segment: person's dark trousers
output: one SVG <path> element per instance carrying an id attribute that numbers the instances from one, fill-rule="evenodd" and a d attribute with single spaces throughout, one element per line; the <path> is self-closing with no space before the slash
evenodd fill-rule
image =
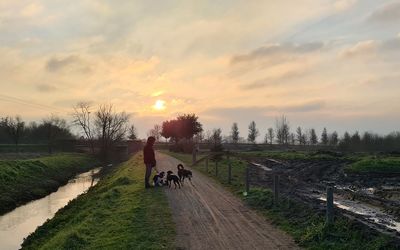
<path id="1" fill-rule="evenodd" d="M 146 164 L 145 180 L 145 187 L 147 188 L 151 186 L 149 182 L 151 174 L 152 168 L 153 168 L 152 164 Z"/>

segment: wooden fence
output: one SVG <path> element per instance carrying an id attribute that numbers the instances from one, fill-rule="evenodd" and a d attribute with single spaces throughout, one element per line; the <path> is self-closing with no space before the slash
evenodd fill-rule
<path id="1" fill-rule="evenodd" d="M 222 157 L 225 156 L 228 162 L 227 175 L 227 183 L 230 184 L 232 183 L 232 164 L 231 157 L 234 156 L 242 161 L 246 162 L 245 176 L 244 181 L 244 195 L 246 195 L 250 192 L 251 183 L 250 168 L 263 168 L 268 173 L 270 171 L 273 182 L 272 188 L 273 196 L 273 202 L 274 206 L 278 206 L 281 200 L 282 193 L 280 190 L 281 182 L 280 174 L 275 173 L 267 167 L 263 166 L 248 159 L 244 157 L 240 156 L 240 154 L 228 151 L 208 153 L 207 155 L 197 159 L 198 150 L 193 150 L 192 162 L 191 167 L 195 167 L 204 161 L 207 174 L 210 169 L 210 160 L 218 156 Z M 329 224 L 333 223 L 334 219 L 334 187 L 332 183 L 328 183 L 326 187 L 326 223 Z M 215 171 L 214 175 L 218 178 L 220 169 L 219 166 L 219 160 L 214 160 L 215 165 L 214 169 Z M 265 159 L 280 164 L 285 165 L 285 164 L 275 160 L 271 159 Z"/>

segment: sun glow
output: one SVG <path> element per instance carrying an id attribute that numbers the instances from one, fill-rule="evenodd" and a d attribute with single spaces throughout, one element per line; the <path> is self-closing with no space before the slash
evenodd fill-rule
<path id="1" fill-rule="evenodd" d="M 153 109 L 158 110 L 164 110 L 166 108 L 165 105 L 165 101 L 161 100 L 157 100 L 153 106 Z"/>

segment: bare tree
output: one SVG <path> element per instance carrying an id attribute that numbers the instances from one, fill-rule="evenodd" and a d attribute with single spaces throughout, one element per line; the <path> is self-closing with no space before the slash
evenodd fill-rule
<path id="1" fill-rule="evenodd" d="M 101 153 L 105 160 L 107 160 L 110 152 L 111 147 L 115 145 L 115 143 L 121 141 L 125 137 L 127 130 L 127 124 L 129 120 L 129 116 L 125 112 L 117 113 L 114 109 L 112 104 L 105 104 L 100 106 L 98 110 L 95 114 L 95 121 L 94 121 L 101 145 Z"/>
<path id="2" fill-rule="evenodd" d="M 137 134 L 137 130 L 135 126 L 133 125 L 135 124 L 131 124 L 131 125 L 128 130 L 128 138 L 131 140 L 137 140 L 138 138 Z"/>
<path id="3" fill-rule="evenodd" d="M 254 143 L 256 142 L 256 138 L 257 138 L 259 134 L 259 130 L 256 128 L 256 124 L 253 120 L 249 125 L 248 130 L 249 130 L 248 139 L 249 142 Z"/>
<path id="4" fill-rule="evenodd" d="M 15 118 L 9 117 L 5 119 L 5 122 L 4 122 L 7 128 L 7 133 L 9 134 L 13 141 L 16 147 L 16 152 L 19 152 L 19 143 L 22 136 L 24 132 L 25 127 L 25 123 L 22 120 L 20 116 L 16 116 Z"/>
<path id="5" fill-rule="evenodd" d="M 282 117 L 276 119 L 276 132 L 277 142 L 280 144 L 287 144 L 289 143 L 290 129 L 289 123 L 284 115 L 282 115 Z"/>
<path id="6" fill-rule="evenodd" d="M 160 141 L 162 132 L 162 127 L 160 125 L 156 124 L 153 128 L 148 131 L 147 135 L 150 136 L 156 137 L 155 138 L 157 142 Z"/>
<path id="7" fill-rule="evenodd" d="M 235 123 L 237 122 L 233 123 L 231 130 L 231 136 L 232 142 L 236 144 L 237 142 L 238 144 L 239 138 L 239 131 L 237 123 Z"/>
<path id="8" fill-rule="evenodd" d="M 91 149 L 92 155 L 94 152 L 94 138 L 95 136 L 93 131 L 94 131 L 93 127 L 91 127 L 95 124 L 90 124 L 91 105 L 87 102 L 80 102 L 73 108 L 74 110 L 72 115 L 73 119 L 73 124 L 79 127 L 82 131 L 86 139 L 89 143 Z"/>
<path id="9" fill-rule="evenodd" d="M 269 143 L 272 144 L 275 136 L 275 133 L 272 127 L 270 127 L 269 129 L 268 127 L 267 134 L 267 135 L 269 139 Z"/>

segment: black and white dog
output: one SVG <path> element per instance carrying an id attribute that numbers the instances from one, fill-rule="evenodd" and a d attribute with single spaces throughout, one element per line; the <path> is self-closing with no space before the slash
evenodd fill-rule
<path id="1" fill-rule="evenodd" d="M 179 179 L 178 176 L 174 175 L 172 171 L 167 171 L 167 181 L 169 188 L 171 187 L 171 183 L 173 182 L 175 186 L 175 190 L 178 185 L 180 189 L 181 188 L 181 184 Z"/>

